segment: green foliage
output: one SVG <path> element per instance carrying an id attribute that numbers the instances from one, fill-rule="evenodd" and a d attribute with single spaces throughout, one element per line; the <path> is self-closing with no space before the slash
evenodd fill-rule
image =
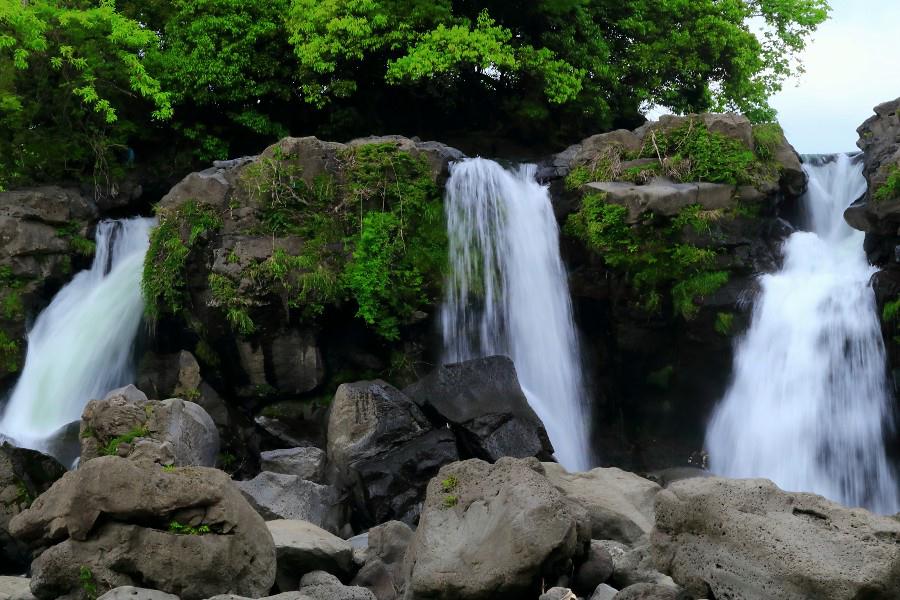
<path id="1" fill-rule="evenodd" d="M 211 529 L 209 525 L 200 525 L 196 527 L 180 523 L 176 520 L 171 520 L 168 525 L 168 532 L 180 535 L 205 535 L 211 533 Z"/>
<path id="2" fill-rule="evenodd" d="M 458 487 L 459 483 L 458 479 L 455 475 L 451 475 L 441 481 L 441 487 L 444 492 L 447 493 L 454 491 Z"/>
<path id="3" fill-rule="evenodd" d="M 142 290 L 144 297 L 147 316 L 154 319 L 165 313 L 177 314 L 181 312 L 185 300 L 184 271 L 190 252 L 205 235 L 221 228 L 221 220 L 211 208 L 189 200 L 174 211 L 161 211 L 158 217 L 160 222 L 150 235 L 150 246 L 145 258 L 142 282 Z"/>
<path id="4" fill-rule="evenodd" d="M 79 582 L 87 600 L 96 600 L 98 596 L 98 587 L 93 574 L 90 568 L 86 566 L 81 566 L 79 570 Z"/>
<path id="5" fill-rule="evenodd" d="M 590 248 L 600 254 L 609 267 L 623 271 L 638 295 L 642 297 L 641 305 L 645 310 L 653 312 L 660 310 L 664 292 L 669 291 L 674 311 L 685 319 L 694 319 L 698 310 L 696 301 L 713 293 L 728 281 L 728 272 L 715 269 L 716 251 L 684 243 L 681 239 L 686 227 L 700 234 L 709 234 L 709 227 L 699 206 L 688 206 L 677 216 L 666 223 L 656 223 L 651 220 L 638 225 L 628 225 L 628 210 L 623 206 L 607 202 L 604 193 L 594 193 L 583 196 L 581 210 L 570 215 L 565 227 L 566 233 L 580 239 Z"/>
<path id="6" fill-rule="evenodd" d="M 728 336 L 732 333 L 734 325 L 734 316 L 732 313 L 724 312 L 717 313 L 714 328 L 716 332 L 724 336 Z"/>
<path id="7" fill-rule="evenodd" d="M 237 462 L 237 458 L 234 454 L 227 452 L 220 452 L 217 458 L 217 462 L 221 467 L 222 469 L 227 470 L 231 468 Z"/>
<path id="8" fill-rule="evenodd" d="M 255 326 L 248 312 L 249 301 L 239 294 L 234 283 L 228 277 L 215 273 L 211 273 L 208 278 L 209 288 L 212 294 L 214 305 L 224 309 L 228 320 L 235 331 L 243 335 L 251 335 L 255 330 Z"/>
<path id="9" fill-rule="evenodd" d="M 21 320 L 25 315 L 24 305 L 21 294 L 21 290 L 25 283 L 25 279 L 15 276 L 12 272 L 11 268 L 7 266 L 0 266 L 0 318 L 7 320 Z"/>
<path id="10" fill-rule="evenodd" d="M 443 506 L 446 508 L 451 508 L 457 505 L 459 500 L 458 496 L 454 495 L 445 495 L 443 499 Z"/>
<path id="11" fill-rule="evenodd" d="M 11 339 L 6 332 L 0 330 L 0 372 L 11 373 L 17 372 L 19 368 L 20 348 L 19 341 L 15 339 Z"/>
<path id="12" fill-rule="evenodd" d="M 900 198 L 900 166 L 894 164 L 890 169 L 886 179 L 875 191 L 873 196 L 875 201 L 883 201 L 894 200 Z"/>
<path id="13" fill-rule="evenodd" d="M 652 372 L 647 375 L 647 383 L 661 390 L 665 390 L 669 388 L 675 369 L 673 365 L 669 364 L 657 370 Z"/>
<path id="14" fill-rule="evenodd" d="M 194 350 L 194 355 L 204 364 L 216 370 L 221 365 L 221 361 L 217 353 L 205 339 L 201 338 L 197 343 Z"/>
<path id="15" fill-rule="evenodd" d="M 162 466 L 164 472 L 175 472 L 175 471 L 177 467 L 173 464 L 169 464 L 171 465 L 163 465 L 163 468 Z"/>
<path id="16" fill-rule="evenodd" d="M 66 239 L 69 243 L 72 250 L 81 255 L 88 257 L 93 256 L 96 250 L 96 243 L 92 240 L 90 240 L 80 234 L 82 226 L 77 223 L 71 222 L 61 227 L 57 228 L 57 235 L 62 238 Z"/>
<path id="17" fill-rule="evenodd" d="M 136 427 L 122 435 L 110 439 L 100 450 L 100 454 L 104 456 L 109 456 L 116 455 L 120 444 L 129 444 L 138 438 L 145 437 L 149 434 L 149 430 L 143 426 Z"/>
<path id="18" fill-rule="evenodd" d="M 758 123 L 753 125 L 752 131 L 754 143 L 754 150 L 757 157 L 762 161 L 773 161 L 775 158 L 775 154 L 783 139 L 784 135 L 782 128 L 778 123 L 772 122 L 770 123 Z"/>
<path id="19" fill-rule="evenodd" d="M 30 507 L 34 500 L 34 496 L 31 493 L 23 481 L 19 480 L 16 483 L 16 496 L 14 502 L 16 504 L 21 508 L 26 508 Z"/>
<path id="20" fill-rule="evenodd" d="M 888 302 L 883 306 L 882 313 L 882 319 L 883 323 L 894 323 L 900 316 L 900 298 L 898 298 Z"/>

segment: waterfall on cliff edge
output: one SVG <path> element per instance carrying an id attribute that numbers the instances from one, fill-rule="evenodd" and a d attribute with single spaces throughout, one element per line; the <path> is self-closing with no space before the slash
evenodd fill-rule
<path id="1" fill-rule="evenodd" d="M 884 435 L 891 426 L 891 397 L 886 379 L 885 353 L 870 278 L 876 270 L 869 265 L 863 250 L 863 233 L 850 228 L 843 219 L 843 210 L 866 190 L 859 160 L 846 155 L 812 158 L 803 166 L 809 177 L 809 188 L 803 203 L 810 232 L 796 232 L 783 244 L 784 265 L 780 272 L 760 277 L 761 292 L 754 308 L 750 330 L 737 346 L 733 382 L 712 420 L 706 439 L 713 472 L 730 477 L 766 477 L 786 490 L 814 492 L 851 506 L 862 506 L 885 514 L 900 510 L 897 483 L 885 453 Z"/>
<path id="2" fill-rule="evenodd" d="M 590 467 L 587 434 L 586 402 L 577 337 L 575 331 L 565 269 L 560 256 L 558 230 L 547 189 L 534 180 L 534 166 L 523 166 L 516 172 L 507 171 L 491 160 L 471 159 L 453 164 L 446 190 L 446 210 L 448 225 L 450 266 L 442 315 L 445 362 L 455 362 L 482 356 L 505 354 L 513 359 L 525 394 L 546 428 L 558 460 L 569 470 L 585 470 Z"/>
<path id="3" fill-rule="evenodd" d="M 133 381 L 133 346 L 142 319 L 143 307 L 140 285 L 144 255 L 148 247 L 149 232 L 154 223 L 153 219 L 134 219 L 100 222 L 96 234 L 96 252 L 91 268 L 79 273 L 53 299 L 51 303 L 39 316 L 29 334 L 25 365 L 0 421 L 0 433 L 13 439 L 22 446 L 46 450 L 42 443 L 61 427 L 80 418 L 83 408 L 89 400 L 102 397 L 110 390 Z"/>

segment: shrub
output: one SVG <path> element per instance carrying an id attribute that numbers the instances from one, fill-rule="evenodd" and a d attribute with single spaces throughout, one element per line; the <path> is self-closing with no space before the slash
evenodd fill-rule
<path id="1" fill-rule="evenodd" d="M 874 199 L 877 201 L 886 201 L 900 198 L 900 166 L 894 165 L 889 171 L 886 180 L 874 191 Z"/>
<path id="2" fill-rule="evenodd" d="M 149 434 L 149 430 L 145 427 L 141 426 L 142 427 L 136 427 L 124 434 L 110 439 L 100 450 L 100 454 L 106 456 L 116 455 L 120 444 L 133 442 L 137 438 L 145 437 Z"/>

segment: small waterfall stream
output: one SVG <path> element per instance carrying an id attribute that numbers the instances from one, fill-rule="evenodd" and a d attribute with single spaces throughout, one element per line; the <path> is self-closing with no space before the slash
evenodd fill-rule
<path id="1" fill-rule="evenodd" d="M 891 396 L 886 378 L 885 353 L 870 278 L 876 270 L 868 264 L 863 248 L 864 234 L 849 227 L 843 219 L 843 210 L 866 190 L 861 161 L 846 155 L 812 158 L 804 166 L 810 181 L 804 204 L 809 231 L 793 233 L 784 245 L 784 265 L 781 271 L 760 278 L 761 292 L 755 303 L 750 330 L 737 346 L 733 382 L 713 418 L 707 436 L 712 472 L 731 477 L 767 477 L 786 490 L 814 492 L 849 506 L 862 506 L 885 514 L 900 510 L 897 482 L 885 453 L 884 435 L 890 427 Z"/>
<path id="2" fill-rule="evenodd" d="M 91 268 L 79 273 L 53 299 L 50 305 L 40 314 L 28 335 L 28 347 L 24 368 L 11 394 L 0 423 L 0 433 L 15 440 L 21 446 L 44 450 L 44 441 L 62 426 L 80 418 L 83 408 L 90 399 L 102 397 L 110 390 L 133 381 L 134 364 L 133 347 L 141 323 L 143 308 L 140 284 L 144 257 L 148 247 L 149 232 L 154 223 L 153 219 L 136 218 L 127 220 L 105 221 L 97 225 L 96 252 Z"/>
<path id="3" fill-rule="evenodd" d="M 559 234 L 547 188 L 535 182 L 533 166 L 523 166 L 516 172 L 507 171 L 493 161 L 477 158 L 453 164 L 446 191 L 450 265 L 441 317 L 445 347 L 445 363 L 498 354 L 511 356 L 531 406 L 544 423 L 559 461 L 569 470 L 590 469 L 585 392 L 565 268 L 559 253 Z"/>

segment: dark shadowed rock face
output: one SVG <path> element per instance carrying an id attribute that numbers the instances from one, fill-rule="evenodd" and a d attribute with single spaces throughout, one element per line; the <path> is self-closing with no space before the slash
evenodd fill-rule
<path id="1" fill-rule="evenodd" d="M 519 458 L 533 456 L 550 461 L 553 449 L 543 425 L 530 406 L 519 383 L 514 365 L 508 357 L 494 356 L 442 366 L 404 390 L 405 394 L 415 401 L 424 411 L 449 424 L 457 437 L 461 452 L 465 458 L 479 458 L 493 462 L 503 456 Z"/>
<path id="2" fill-rule="evenodd" d="M 31 559 L 30 553 L 26 547 L 12 538 L 9 532 L 9 523 L 12 518 L 30 506 L 32 502 L 65 473 L 65 468 L 53 458 L 32 450 L 17 448 L 3 442 L 0 446 L 0 575 L 9 574 L 20 574 L 26 571 Z"/>
<path id="3" fill-rule="evenodd" d="M 335 394 L 328 424 L 328 463 L 336 470 L 339 480 L 350 489 L 354 502 L 355 511 L 354 520 L 372 525 L 394 519 L 411 524 L 415 522 L 428 480 L 445 464 L 457 460 L 458 455 L 455 438 L 450 430 L 433 426 L 416 404 L 402 392 L 381 380 L 342 384 Z"/>

